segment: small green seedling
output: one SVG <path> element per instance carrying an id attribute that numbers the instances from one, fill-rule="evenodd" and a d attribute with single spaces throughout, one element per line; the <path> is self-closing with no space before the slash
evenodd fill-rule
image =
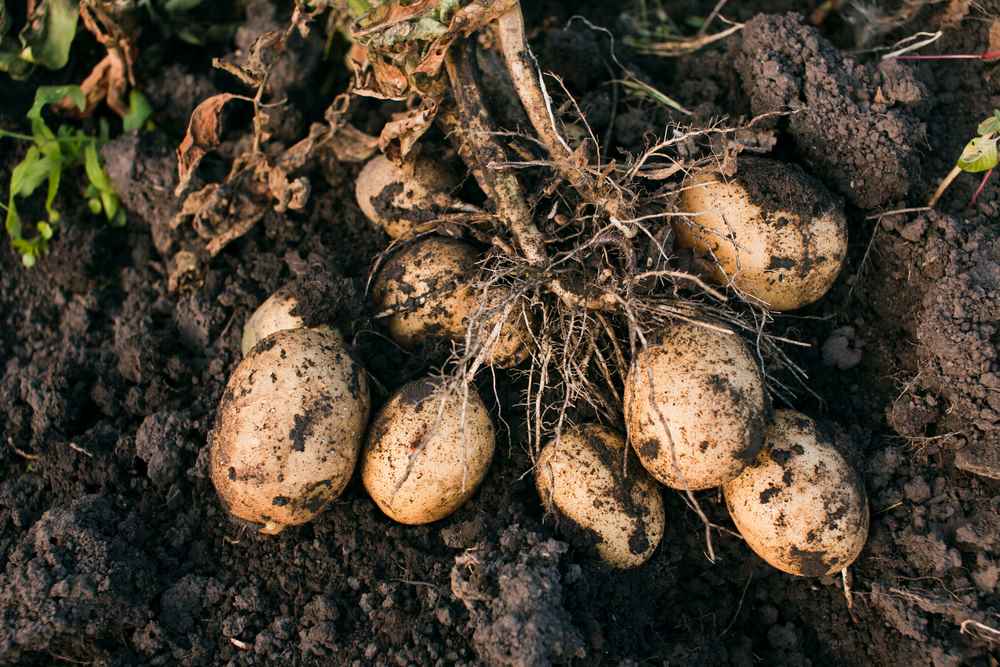
<path id="1" fill-rule="evenodd" d="M 998 141 L 1000 141 L 1000 110 L 994 110 L 993 115 L 979 124 L 976 136 L 967 143 L 955 165 L 942 181 L 928 203 L 928 207 L 933 208 L 953 182 L 962 172 L 975 173 L 985 173 L 969 204 L 974 204 L 983 191 L 987 182 L 1000 161 L 998 153 Z M 942 61 L 971 60 L 985 62 L 995 62 L 1000 60 L 1000 50 L 988 50 L 977 54 L 916 54 L 894 55 L 890 57 L 905 61 Z"/>
<path id="2" fill-rule="evenodd" d="M 977 129 L 977 136 L 968 142 L 958 159 L 955 166 L 943 180 L 928 203 L 928 207 L 933 207 L 951 184 L 962 172 L 973 173 L 981 173 L 985 172 L 981 182 L 971 200 L 971 205 L 975 203 L 984 189 L 987 182 L 1000 161 L 1000 154 L 998 154 L 998 141 L 1000 141 L 1000 110 L 994 110 L 993 115 L 980 123 Z"/>
<path id="3" fill-rule="evenodd" d="M 5 218 L 5 228 L 15 250 L 21 255 L 23 264 L 31 268 L 45 252 L 61 217 L 54 205 L 65 170 L 83 167 L 88 183 L 85 193 L 90 210 L 96 215 L 103 215 L 111 225 L 119 226 L 125 223 L 125 213 L 99 158 L 99 149 L 108 139 L 108 122 L 101 120 L 99 136 L 92 136 L 79 129 L 61 124 L 55 132 L 46 123 L 42 115 L 43 107 L 67 98 L 81 111 L 87 106 L 85 96 L 79 86 L 46 86 L 38 88 L 34 103 L 26 116 L 31 125 L 31 135 L 0 130 L 0 136 L 31 143 L 22 161 L 11 172 Z M 32 196 L 44 182 L 46 189 L 44 204 L 48 219 L 35 222 L 36 235 L 29 237 L 24 236 L 24 225 L 18 210 L 18 200 Z M 148 105 L 143 109 L 133 97 L 133 113 L 128 124 L 140 128 L 148 117 Z"/>

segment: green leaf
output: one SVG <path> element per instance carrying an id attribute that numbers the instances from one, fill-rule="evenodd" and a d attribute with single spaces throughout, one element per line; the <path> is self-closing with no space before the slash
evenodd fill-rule
<path id="1" fill-rule="evenodd" d="M 109 178 L 100 163 L 96 145 L 92 143 L 87 145 L 84 152 L 85 160 L 84 164 L 86 173 L 90 182 L 97 190 L 106 216 L 109 222 L 115 223 L 118 219 L 120 208 L 120 202 Z"/>
<path id="2" fill-rule="evenodd" d="M 84 149 L 84 164 L 87 177 L 91 184 L 100 192 L 110 191 L 114 192 L 109 178 L 101 165 L 96 144 L 92 142 L 86 145 Z"/>
<path id="3" fill-rule="evenodd" d="M 963 171 L 975 173 L 986 171 L 995 168 L 1000 160 L 998 153 L 997 139 L 989 139 L 982 137 L 976 137 L 967 144 L 957 162 L 957 166 Z"/>
<path id="4" fill-rule="evenodd" d="M 42 110 L 45 106 L 62 100 L 68 96 L 81 112 L 86 109 L 86 97 L 79 85 L 63 85 L 59 86 L 41 86 L 37 89 L 33 105 L 26 115 L 26 119 L 37 120 L 42 119 Z"/>
<path id="5" fill-rule="evenodd" d="M 21 238 L 21 233 L 22 227 L 20 217 L 17 211 L 13 195 L 10 197 L 7 209 L 7 214 L 5 217 L 5 229 L 14 243 Z"/>
<path id="6" fill-rule="evenodd" d="M 978 135 L 983 136 L 989 134 L 995 134 L 1000 133 L 1000 111 L 994 110 L 993 115 L 982 122 L 978 127 L 977 131 Z"/>
<path id="7" fill-rule="evenodd" d="M 132 89 L 129 99 L 130 105 L 129 110 L 123 119 L 123 125 L 125 132 L 133 132 L 141 129 L 152 114 L 152 108 L 148 100 L 140 91 Z"/>
<path id="8" fill-rule="evenodd" d="M 74 0 L 39 0 L 33 13 L 20 33 L 22 48 L 20 56 L 23 60 L 55 70 L 63 68 L 68 62 L 71 47 L 76 31 L 79 14 L 78 3 Z"/>
<path id="9" fill-rule="evenodd" d="M 44 222 L 39 222 L 36 226 L 38 232 L 41 237 L 47 241 L 51 239 L 53 235 L 53 229 L 48 223 Z"/>
<path id="10" fill-rule="evenodd" d="M 30 196 L 41 183 L 50 173 L 51 162 L 49 158 L 43 156 L 37 146 L 31 146 L 23 159 L 14 169 L 11 175 L 10 186 L 10 195 L 11 199 L 18 196 L 23 197 Z"/>

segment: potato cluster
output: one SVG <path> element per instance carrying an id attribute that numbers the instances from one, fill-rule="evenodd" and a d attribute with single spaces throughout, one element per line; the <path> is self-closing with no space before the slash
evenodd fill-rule
<path id="1" fill-rule="evenodd" d="M 677 321 L 651 336 L 631 361 L 622 393 L 625 436 L 596 423 L 562 428 L 538 454 L 533 476 L 540 501 L 561 532 L 589 547 L 612 568 L 633 568 L 649 560 L 668 527 L 659 484 L 687 493 L 720 487 L 733 521 L 749 547 L 771 565 L 793 575 L 818 576 L 840 572 L 857 558 L 868 535 L 868 505 L 861 479 L 814 421 L 792 410 L 772 410 L 759 360 L 736 330 L 719 324 Z M 359 460 L 362 486 L 385 515 L 401 524 L 426 524 L 450 516 L 471 498 L 486 475 L 495 450 L 495 429 L 488 411 L 472 383 L 429 377 L 408 383 L 391 396 L 369 426 L 370 401 L 365 371 L 352 358 L 341 335 L 331 327 L 307 327 L 294 292 L 286 287 L 269 297 L 247 321 L 242 342 L 244 358 L 230 377 L 211 436 L 212 479 L 224 504 L 234 516 L 259 524 L 265 534 L 311 520 L 346 487 Z M 503 287 L 482 288 L 479 250 L 465 240 L 422 234 L 435 219 L 457 181 L 442 165 L 416 157 L 399 166 L 380 156 L 366 164 L 357 182 L 357 199 L 364 214 L 402 244 L 377 273 L 371 290 L 375 308 L 393 340 L 406 350 L 443 340 L 488 366 L 515 367 L 527 359 L 532 341 L 532 319 L 522 301 Z M 835 280 L 846 253 L 846 225 L 834 198 L 800 170 L 763 158 L 742 159 L 745 175 L 733 180 L 705 170 L 687 178 L 681 199 L 690 218 L 674 226 L 679 243 L 711 266 L 710 277 L 781 311 L 797 308 L 820 299 Z"/>
<path id="2" fill-rule="evenodd" d="M 779 410 L 771 414 L 760 369 L 741 337 L 731 330 L 682 322 L 664 331 L 660 339 L 636 355 L 626 382 L 625 417 L 630 441 L 640 461 L 653 477 L 671 488 L 688 491 L 722 487 L 732 519 L 751 549 L 773 566 L 791 574 L 810 576 L 832 574 L 845 568 L 857 558 L 865 542 L 868 528 L 867 501 L 861 479 L 810 418 L 793 411 Z"/>
<path id="3" fill-rule="evenodd" d="M 245 324 L 241 346 L 245 356 L 228 381 L 209 440 L 211 477 L 223 504 L 233 516 L 258 525 L 263 534 L 275 534 L 290 526 L 309 522 L 345 490 L 361 455 L 363 485 L 376 503 L 390 518 L 405 524 L 429 523 L 444 518 L 462 506 L 473 494 L 487 472 L 494 450 L 494 428 L 487 410 L 475 388 L 426 378 L 406 385 L 389 400 L 369 428 L 370 400 L 366 373 L 351 356 L 340 333 L 328 326 L 306 327 L 297 310 L 299 303 L 293 291 L 283 287 L 262 303 Z"/>

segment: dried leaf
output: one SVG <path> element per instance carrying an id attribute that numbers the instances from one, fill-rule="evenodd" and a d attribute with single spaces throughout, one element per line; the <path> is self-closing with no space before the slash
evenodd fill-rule
<path id="1" fill-rule="evenodd" d="M 351 125 L 347 124 L 336 129 L 329 141 L 329 146 L 339 161 L 354 163 L 366 161 L 375 153 L 379 143 L 378 139 L 359 130 Z"/>
<path id="2" fill-rule="evenodd" d="M 282 44 L 283 32 L 279 31 L 269 31 L 263 33 L 256 38 L 248 50 L 248 55 L 245 63 L 235 63 L 216 58 L 212 62 L 213 66 L 229 73 L 251 88 L 257 88 L 263 84 L 271 63 L 265 62 L 265 56 L 274 46 Z"/>
<path id="3" fill-rule="evenodd" d="M 356 23 L 352 31 L 355 42 L 348 59 L 356 80 L 354 93 L 384 99 L 404 99 L 415 92 L 426 96 L 428 83 L 438 79 L 448 49 L 456 39 L 482 29 L 515 6 L 518 0 L 475 0 L 454 12 L 449 20 L 443 17 L 451 11 L 451 5 L 423 0 L 406 4 L 407 0 L 391 0 L 374 9 Z M 441 20 L 449 21 L 446 27 Z"/>
<path id="4" fill-rule="evenodd" d="M 407 4 L 407 0 L 390 0 L 379 5 L 358 20 L 351 30 L 352 36 L 355 40 L 361 37 L 377 32 L 422 16 L 435 9 L 439 0 L 419 0 Z"/>
<path id="5" fill-rule="evenodd" d="M 237 95 L 225 93 L 210 97 L 199 104 L 192 114 L 186 134 L 177 151 L 179 182 L 174 192 L 178 197 L 184 192 L 197 167 L 208 152 L 219 145 L 221 138 L 221 113 L 226 104 L 235 99 L 247 99 Z"/>
<path id="6" fill-rule="evenodd" d="M 384 127 L 378 140 L 379 148 L 393 159 L 399 159 L 409 154 L 416 143 L 426 132 L 434 122 L 439 106 L 434 98 L 429 97 L 423 99 L 420 107 L 404 112 L 394 114 L 391 120 Z"/>
<path id="7" fill-rule="evenodd" d="M 517 5 L 519 0 L 485 0 L 478 2 L 473 2 L 457 11 L 452 18 L 447 31 L 436 39 L 428 49 L 414 73 L 423 74 L 429 76 L 437 76 L 440 71 L 448 49 L 455 40 L 461 36 L 467 36 L 484 28 Z"/>

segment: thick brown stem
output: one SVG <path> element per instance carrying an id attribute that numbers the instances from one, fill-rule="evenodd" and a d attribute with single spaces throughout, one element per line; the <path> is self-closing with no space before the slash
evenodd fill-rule
<path id="1" fill-rule="evenodd" d="M 517 93 L 540 142 L 544 145 L 561 176 L 589 202 L 607 209 L 611 217 L 618 217 L 620 206 L 616 193 L 604 193 L 599 190 L 591 176 L 580 163 L 580 158 L 560 134 L 549 99 L 540 78 L 536 64 L 525 37 L 523 14 L 519 4 L 496 20 L 496 32 L 501 52 Z"/>
<path id="2" fill-rule="evenodd" d="M 496 137 L 491 119 L 481 92 L 472 58 L 472 42 L 466 41 L 454 45 L 447 56 L 446 65 L 457 114 L 445 113 L 440 117 L 450 135 L 455 138 L 459 154 L 469 167 L 483 190 L 495 203 L 498 215 L 507 225 L 525 260 L 534 267 L 544 269 L 549 263 L 544 236 L 535 224 L 522 185 L 515 174 L 501 167 L 508 159 L 506 153 Z M 598 291 L 593 294 L 581 294 L 565 285 L 559 278 L 552 278 L 546 282 L 546 287 L 569 307 L 593 310 L 615 311 L 619 304 L 618 296 L 610 292 Z"/>
<path id="3" fill-rule="evenodd" d="M 484 191 L 493 199 L 499 216 L 508 224 L 511 234 L 527 261 L 534 266 L 544 266 L 548 261 L 543 235 L 534 223 L 523 189 L 515 174 L 497 167 L 508 161 L 505 151 L 496 139 L 488 112 L 478 85 L 476 72 L 472 61 L 471 42 L 465 41 L 454 46 L 447 55 L 446 66 L 458 115 L 456 126 L 449 128 L 457 133 L 459 154 L 466 160 Z"/>

